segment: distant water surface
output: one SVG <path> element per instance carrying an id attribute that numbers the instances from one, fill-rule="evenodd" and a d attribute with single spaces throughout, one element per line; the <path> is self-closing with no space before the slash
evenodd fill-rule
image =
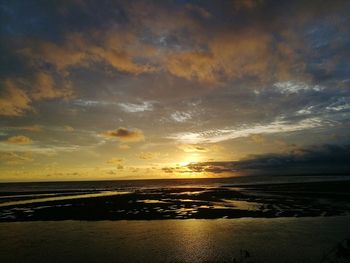
<path id="1" fill-rule="evenodd" d="M 206 187 L 210 186 L 214 187 L 226 185 L 238 185 L 236 186 L 251 184 L 265 184 L 288 183 L 313 182 L 332 181 L 350 180 L 350 176 L 340 175 L 314 175 L 312 176 L 250 176 L 227 178 L 214 178 L 192 179 L 170 179 L 148 180 L 126 180 L 104 181 L 78 181 L 56 182 L 46 182 L 0 183 L 0 192 L 40 192 L 79 191 L 103 190 L 107 191 L 120 190 L 126 190 L 124 191 L 146 188 L 169 187 L 196 187 L 194 186 Z"/>

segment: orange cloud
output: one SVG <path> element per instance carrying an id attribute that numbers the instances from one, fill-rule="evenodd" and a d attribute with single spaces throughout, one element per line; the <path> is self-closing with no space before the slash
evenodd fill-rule
<path id="1" fill-rule="evenodd" d="M 5 142 L 12 144 L 17 144 L 21 145 L 32 144 L 33 142 L 29 137 L 21 135 L 17 136 L 13 136 L 8 138 Z"/>
<path id="2" fill-rule="evenodd" d="M 73 91 L 71 86 L 68 81 L 63 81 L 59 87 L 58 86 L 52 76 L 46 73 L 40 72 L 41 73 L 37 73 L 34 79 L 31 84 L 33 90 L 32 93 L 32 98 L 35 100 L 49 99 L 60 98 L 68 98 L 72 97 L 73 93 Z"/>
<path id="3" fill-rule="evenodd" d="M 238 30 L 233 32 L 228 29 L 222 29 L 209 35 L 207 30 L 191 15 L 194 11 L 202 13 L 206 11 L 190 5 L 186 7 L 186 12 L 171 14 L 157 6 L 141 3 L 131 4 L 126 7 L 131 16 L 135 21 L 123 29 L 113 29 L 97 31 L 90 31 L 83 34 L 67 34 L 63 43 L 59 45 L 43 41 L 36 41 L 32 46 L 21 52 L 38 68 L 49 63 L 65 76 L 69 75 L 69 69 L 74 66 L 87 67 L 97 62 L 105 63 L 119 71 L 133 74 L 150 73 L 166 71 L 177 77 L 209 83 L 217 83 L 227 79 L 241 79 L 245 77 L 252 77 L 262 81 L 267 81 L 275 78 L 282 79 L 287 79 L 295 69 L 303 69 L 303 64 L 297 61 L 292 47 L 284 43 L 292 43 L 296 49 L 296 41 L 289 42 L 293 34 L 283 32 L 282 37 L 285 41 L 276 41 L 268 31 L 257 29 Z M 185 49 L 160 48 L 155 44 L 146 43 L 138 33 L 143 26 L 150 28 L 153 34 L 160 37 L 169 32 L 180 38 L 179 29 L 186 28 L 190 31 L 192 45 Z M 36 91 L 36 97 L 46 96 L 46 98 L 57 97 L 66 97 L 62 94 L 58 94 L 52 79 L 44 75 L 38 75 L 38 81 L 46 87 L 45 92 Z M 237 4 L 241 8 L 253 8 L 263 1 L 238 1 Z M 210 18 L 209 13 L 203 17 Z M 184 43 L 189 40 L 181 39 Z M 155 20 L 154 13 L 158 14 Z"/>
<path id="4" fill-rule="evenodd" d="M 24 56 L 31 60 L 32 65 L 37 67 L 44 63 L 48 63 L 55 66 L 60 72 L 65 71 L 66 68 L 72 66 L 82 63 L 86 57 L 87 53 L 85 48 L 86 44 L 84 39 L 81 35 L 77 34 L 66 35 L 66 41 L 62 44 L 59 45 L 51 42 L 43 41 L 38 40 L 29 42 L 29 47 L 21 51 Z"/>
<path id="5" fill-rule="evenodd" d="M 121 141 L 126 142 L 135 142 L 144 141 L 145 138 L 143 133 L 140 129 L 129 130 L 125 128 L 121 127 L 115 130 L 109 130 L 105 132 L 102 133 L 103 136 L 107 138 L 115 138 Z"/>
<path id="6" fill-rule="evenodd" d="M 69 81 L 62 81 L 57 84 L 53 77 L 47 73 L 39 72 L 29 79 L 21 79 L 20 81 L 16 81 L 8 79 L 2 81 L 1 85 L 4 91 L 0 94 L 0 115 L 7 116 L 20 116 L 26 114 L 24 113 L 34 108 L 30 105 L 34 102 L 42 100 L 60 98 L 67 99 L 73 97 L 73 90 Z"/>
<path id="7" fill-rule="evenodd" d="M 165 58 L 165 66 L 170 73 L 176 76 L 191 80 L 194 79 L 205 82 L 215 82 L 217 77 L 215 72 L 218 66 L 216 61 L 212 54 L 205 52 L 189 51 L 187 52 L 182 52 L 172 54 Z"/>
<path id="8" fill-rule="evenodd" d="M 0 115 L 7 116 L 21 116 L 27 111 L 31 109 L 30 102 L 31 104 L 31 100 L 28 96 L 26 92 L 17 87 L 13 81 L 9 80 L 4 80 L 1 84 L 3 92 L 0 93 L 1 97 L 0 98 Z"/>
<path id="9" fill-rule="evenodd" d="M 50 42 L 42 41 L 37 41 L 31 44 L 33 46 L 21 52 L 22 54 L 32 61 L 32 64 L 40 68 L 42 64 L 51 64 L 60 72 L 65 76 L 69 75 L 69 67 L 80 66 L 87 67 L 91 64 L 97 62 L 104 62 L 110 65 L 116 69 L 123 72 L 137 74 L 156 71 L 154 67 L 146 63 L 137 63 L 134 61 L 138 58 L 147 57 L 151 54 L 156 53 L 155 49 L 143 43 L 132 32 L 124 31 L 107 30 L 105 31 L 91 31 L 85 34 L 66 34 L 64 43 L 59 45 Z M 96 44 L 95 39 L 101 40 L 100 44 Z M 44 79 L 45 83 L 50 81 Z"/>
<path id="10" fill-rule="evenodd" d="M 274 41 L 269 34 L 257 31 L 249 32 L 238 32 L 234 35 L 229 32 L 222 33 L 213 38 L 207 40 L 208 49 L 204 51 L 191 50 L 189 51 L 178 51 L 172 52 L 165 58 L 163 66 L 173 75 L 191 80 L 194 79 L 201 82 L 216 83 L 226 79 L 241 79 L 247 77 L 252 77 L 262 81 L 269 81 L 275 79 L 288 79 L 297 65 L 302 69 L 302 63 L 297 64 L 296 57 L 292 48 L 284 44 L 278 44 L 276 49 Z"/>

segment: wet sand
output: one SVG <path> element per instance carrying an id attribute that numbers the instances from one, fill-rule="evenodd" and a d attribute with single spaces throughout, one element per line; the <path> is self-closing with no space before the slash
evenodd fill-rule
<path id="1" fill-rule="evenodd" d="M 347 215 L 350 211 L 350 180 L 340 182 L 320 182 L 260 185 L 247 185 L 243 186 L 229 185 L 218 187 L 175 187 L 135 189 L 131 191 L 111 190 L 105 191 L 101 190 L 60 192 L 20 192 L 0 192 L 0 222 L 62 220 L 151 220 L 174 219 L 207 219 L 230 218 L 241 218 L 245 217 L 258 218 L 293 217 L 309 217 Z"/>

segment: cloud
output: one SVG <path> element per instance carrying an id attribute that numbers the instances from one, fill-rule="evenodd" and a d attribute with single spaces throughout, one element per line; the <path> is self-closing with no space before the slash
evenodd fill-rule
<path id="1" fill-rule="evenodd" d="M 28 131 L 33 132 L 42 132 L 44 128 L 42 125 L 29 125 L 25 126 L 18 126 L 10 127 L 11 129 L 20 130 Z"/>
<path id="2" fill-rule="evenodd" d="M 246 31 L 239 31 L 233 34 L 228 31 L 217 33 L 215 37 L 210 38 L 200 41 L 206 41 L 207 45 L 207 50 L 200 50 L 196 48 L 184 51 L 173 51 L 165 58 L 163 66 L 173 75 L 190 80 L 196 80 L 203 83 L 214 84 L 229 80 L 239 80 L 249 78 L 256 79 L 263 83 L 274 80 L 284 80 L 292 77 L 295 73 L 295 68 L 304 69 L 303 62 L 297 60 L 297 56 L 294 55 L 295 51 L 283 42 L 276 42 L 271 33 L 250 29 Z M 303 72 L 298 72 L 300 78 Z"/>
<path id="3" fill-rule="evenodd" d="M 151 160 L 156 159 L 159 155 L 159 153 L 155 152 L 141 152 L 138 156 L 139 159 L 144 160 Z"/>
<path id="4" fill-rule="evenodd" d="M 38 40 L 33 42 L 23 53 L 36 67 L 40 67 L 45 64 L 53 65 L 58 71 L 64 74 L 68 74 L 69 70 L 74 67 L 88 67 L 97 62 L 103 62 L 109 65 L 119 71 L 127 73 L 137 74 L 149 72 L 153 72 L 155 68 L 147 63 L 138 63 L 134 61 L 138 58 L 147 57 L 152 52 L 152 48 L 141 42 L 139 38 L 133 33 L 122 29 L 118 30 L 108 29 L 97 31 L 92 30 L 80 34 L 72 33 L 67 33 L 64 37 L 64 41 L 60 45 L 51 42 Z M 99 40 L 98 42 L 93 40 Z"/>
<path id="5" fill-rule="evenodd" d="M 1 82 L 0 86 L 3 86 L 3 92 L 0 93 L 0 115 L 7 116 L 23 116 L 28 110 L 33 110 L 32 103 L 36 101 L 61 98 L 68 99 L 73 97 L 73 91 L 71 83 L 69 81 L 61 80 L 58 84 L 51 75 L 43 72 L 40 72 L 31 77 L 20 79 L 15 81 L 11 79 L 7 79 Z"/>
<path id="6" fill-rule="evenodd" d="M 238 11 L 242 9 L 246 9 L 250 10 L 258 7 L 264 3 L 264 0 L 234 0 L 233 2 L 232 0 L 235 9 Z"/>
<path id="7" fill-rule="evenodd" d="M 9 143 L 10 144 L 14 144 L 23 145 L 32 144 L 33 142 L 29 137 L 21 135 L 17 136 L 13 136 L 8 138 L 5 142 Z"/>
<path id="8" fill-rule="evenodd" d="M 142 131 L 138 129 L 129 130 L 125 128 L 121 127 L 115 130 L 109 130 L 102 133 L 101 135 L 107 138 L 115 138 L 121 141 L 126 142 L 135 142 L 144 141 L 145 139 L 144 135 Z"/>
<path id="9" fill-rule="evenodd" d="M 199 145 L 185 144 L 179 144 L 181 145 L 177 145 L 177 147 L 185 152 L 207 152 L 210 150 L 207 148 Z"/>
<path id="10" fill-rule="evenodd" d="M 151 111 L 153 110 L 153 106 L 152 102 L 146 101 L 140 104 L 128 103 L 118 103 L 118 105 L 123 111 L 133 113 L 138 112 Z"/>
<path id="11" fill-rule="evenodd" d="M 336 98 L 336 100 L 330 104 L 331 105 L 326 106 L 326 110 L 331 112 L 333 111 L 338 112 L 346 111 L 350 109 L 350 97 L 338 97 L 340 98 Z"/>
<path id="12" fill-rule="evenodd" d="M 210 12 L 204 8 L 200 7 L 196 5 L 191 4 L 187 4 L 186 7 L 186 9 L 194 13 L 195 14 L 196 14 L 205 19 L 211 18 L 212 16 Z"/>
<path id="13" fill-rule="evenodd" d="M 85 40 L 78 34 L 71 34 L 65 36 L 65 43 L 57 44 L 55 43 L 37 39 L 28 42 L 28 45 L 26 49 L 22 51 L 22 55 L 31 61 L 31 64 L 36 67 L 39 67 L 44 64 L 50 64 L 56 67 L 60 71 L 64 71 L 68 67 L 79 64 L 84 60 L 87 55 L 85 45 Z"/>
<path id="14" fill-rule="evenodd" d="M 295 48 L 290 46 L 282 33 L 278 42 L 271 32 L 251 28 L 233 31 L 229 28 L 223 27 L 218 30 L 214 28 L 207 28 L 200 23 L 202 19 L 192 14 L 199 10 L 205 15 L 204 8 L 192 5 L 184 9 L 171 10 L 150 4 L 130 4 L 126 8 L 132 18 L 131 23 L 117 28 L 104 28 L 100 30 L 91 29 L 78 34 L 74 33 L 66 33 L 61 44 L 41 40 L 27 41 L 28 45 L 22 53 L 31 63 L 34 67 L 41 69 L 47 64 L 51 65 L 60 73 L 67 76 L 74 67 L 88 68 L 99 63 L 103 63 L 120 72 L 135 75 L 167 72 L 174 76 L 203 83 L 213 84 L 229 79 L 255 78 L 261 81 L 282 80 L 292 76 L 297 67 L 300 72 L 303 68 L 303 62 L 297 60 Z M 147 39 L 141 33 L 147 28 L 148 35 Z M 171 38 L 175 39 L 178 45 L 172 44 Z M 187 34 L 182 36 L 181 31 L 185 29 Z M 159 42 L 155 41 L 148 41 L 154 39 L 160 38 Z M 207 13 L 204 20 L 211 16 Z M 168 36 L 171 39 L 165 42 Z M 159 14 L 154 18 L 154 13 Z"/>
<path id="15" fill-rule="evenodd" d="M 175 168 L 171 167 L 165 167 L 161 168 L 162 171 L 166 173 L 173 173 L 175 170 Z"/>
<path id="16" fill-rule="evenodd" d="M 266 141 L 264 136 L 260 134 L 253 134 L 250 136 L 249 137 L 254 143 L 261 144 L 265 142 Z"/>
<path id="17" fill-rule="evenodd" d="M 281 133 L 299 131 L 320 127 L 323 125 L 322 119 L 316 118 L 310 118 L 295 122 L 290 122 L 282 120 L 277 120 L 267 124 L 261 124 L 249 126 L 245 126 L 234 128 L 221 129 L 209 130 L 201 132 L 184 132 L 178 133 L 168 136 L 169 139 L 173 139 L 186 144 L 210 143 L 214 143 L 238 138 L 250 136 L 256 134 L 264 134 Z"/>
<path id="18" fill-rule="evenodd" d="M 123 158 L 119 158 L 113 157 L 115 158 L 112 158 L 105 163 L 109 164 L 116 165 L 116 164 L 119 165 L 123 163 L 124 161 L 124 159 Z"/>
<path id="19" fill-rule="evenodd" d="M 34 160 L 31 153 L 29 152 L 15 153 L 17 152 L 0 152 L 0 161 L 5 162 L 5 163 L 14 165 L 26 162 L 30 162 Z"/>
<path id="20" fill-rule="evenodd" d="M 126 144 L 122 144 L 118 145 L 118 148 L 122 150 L 126 150 L 130 149 L 130 146 Z"/>
<path id="21" fill-rule="evenodd" d="M 309 85 L 305 83 L 301 82 L 287 81 L 283 82 L 278 82 L 272 85 L 278 91 L 283 94 L 288 94 L 286 95 L 301 93 L 299 92 L 306 91 L 314 91 L 318 92 L 323 90 L 325 88 L 324 87 L 317 85 Z"/>
<path id="22" fill-rule="evenodd" d="M 26 92 L 16 86 L 12 80 L 6 80 L 0 83 L 2 87 L 0 94 L 0 115 L 7 116 L 21 116 L 27 111 L 32 109 L 31 104 L 30 106 L 31 100 Z"/>
<path id="23" fill-rule="evenodd" d="M 174 121 L 179 122 L 184 122 L 192 118 L 191 114 L 186 112 L 184 112 L 176 111 L 175 113 L 171 114 L 171 117 Z"/>
<path id="24" fill-rule="evenodd" d="M 326 144 L 319 146 L 315 146 L 307 148 L 299 148 L 286 153 L 265 154 L 259 155 L 253 155 L 239 161 L 225 162 L 209 162 L 193 163 L 186 166 L 191 170 L 197 172 L 210 172 L 214 173 L 229 172 L 238 172 L 244 174 L 298 174 L 311 174 L 328 173 L 331 175 L 334 173 L 350 173 L 350 168 L 349 164 L 350 160 L 350 145 L 336 145 Z"/>
<path id="25" fill-rule="evenodd" d="M 70 82 L 62 80 L 59 87 L 56 82 L 52 76 L 44 72 L 40 72 L 35 75 L 34 79 L 28 84 L 32 87 L 31 97 L 35 100 L 51 99 L 62 98 L 67 99 L 72 98 L 73 94 L 73 90 Z"/>
<path id="26" fill-rule="evenodd" d="M 64 125 L 64 130 L 67 132 L 72 132 L 76 130 L 72 127 L 67 125 L 65 127 Z"/>

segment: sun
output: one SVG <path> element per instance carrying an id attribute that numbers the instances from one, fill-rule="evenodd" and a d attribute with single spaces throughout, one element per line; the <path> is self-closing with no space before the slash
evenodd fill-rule
<path id="1" fill-rule="evenodd" d="M 204 157 L 200 154 L 198 153 L 194 153 L 187 155 L 183 157 L 182 161 L 178 162 L 180 165 L 181 166 L 186 166 L 192 163 L 194 163 L 202 161 Z"/>

